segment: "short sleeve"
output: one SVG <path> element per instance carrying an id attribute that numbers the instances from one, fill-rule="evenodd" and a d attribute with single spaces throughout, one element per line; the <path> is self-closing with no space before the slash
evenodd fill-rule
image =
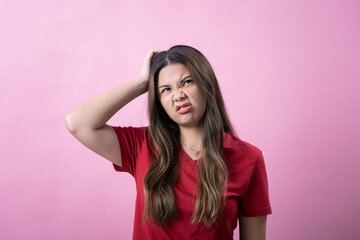
<path id="1" fill-rule="evenodd" d="M 267 215 L 272 213 L 272 210 L 270 204 L 269 198 L 268 183 L 265 165 L 264 159 L 261 153 L 255 164 L 254 168 L 249 181 L 247 189 L 244 196 L 240 198 L 239 215 L 247 217 L 253 217 Z"/>
<path id="2" fill-rule="evenodd" d="M 127 127 L 111 126 L 114 130 L 117 136 L 119 144 L 121 155 L 122 167 L 115 164 L 112 165 L 116 171 L 123 172 L 127 172 L 134 176 L 136 167 L 136 160 L 138 152 L 144 140 L 146 141 L 146 133 L 147 127 Z"/>

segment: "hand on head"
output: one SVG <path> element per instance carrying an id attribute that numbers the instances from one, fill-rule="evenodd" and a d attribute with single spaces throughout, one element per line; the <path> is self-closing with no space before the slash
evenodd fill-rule
<path id="1" fill-rule="evenodd" d="M 158 49 L 150 49 L 144 61 L 141 72 L 139 78 L 140 79 L 143 81 L 148 82 L 150 77 L 150 67 L 151 61 L 155 55 L 162 51 Z"/>

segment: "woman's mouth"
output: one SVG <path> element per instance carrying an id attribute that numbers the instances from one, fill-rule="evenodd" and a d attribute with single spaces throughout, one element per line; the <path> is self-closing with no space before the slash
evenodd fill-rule
<path id="1" fill-rule="evenodd" d="M 190 104 L 189 106 L 180 108 L 177 112 L 181 114 L 187 113 L 191 108 Z"/>
<path id="2" fill-rule="evenodd" d="M 191 109 L 191 104 L 187 103 L 180 105 L 176 107 L 176 111 L 181 114 L 183 114 L 187 112 Z"/>

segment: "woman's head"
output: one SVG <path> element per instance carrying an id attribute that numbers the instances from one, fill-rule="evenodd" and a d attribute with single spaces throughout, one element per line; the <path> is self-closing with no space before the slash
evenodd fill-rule
<path id="1" fill-rule="evenodd" d="M 195 123 L 205 124 L 211 120 L 206 118 L 216 118 L 220 120 L 217 127 L 222 128 L 223 123 L 222 114 L 225 110 L 224 104 L 216 76 L 210 64 L 204 55 L 196 49 L 189 46 L 182 45 L 178 45 L 171 48 L 167 51 L 160 52 L 153 58 L 150 71 L 151 71 L 149 85 L 149 98 L 148 105 L 150 125 L 155 122 L 161 121 L 166 125 L 176 129 L 181 122 L 181 118 L 192 114 L 182 114 L 177 111 L 180 104 L 189 102 L 193 105 L 191 111 L 201 115 L 194 116 Z M 233 130 L 227 129 L 225 131 Z"/>
<path id="2" fill-rule="evenodd" d="M 157 82 L 157 96 L 163 108 L 167 114 L 174 122 L 178 124 L 179 128 L 186 127 L 197 127 L 201 128 L 201 123 L 207 104 L 206 100 L 200 89 L 193 79 L 193 78 L 186 66 L 181 63 L 173 63 L 166 66 L 159 71 Z"/>

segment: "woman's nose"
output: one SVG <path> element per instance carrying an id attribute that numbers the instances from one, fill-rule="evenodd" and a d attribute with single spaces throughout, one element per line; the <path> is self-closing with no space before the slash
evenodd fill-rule
<path id="1" fill-rule="evenodd" d="M 173 97 L 174 101 L 182 101 L 186 96 L 182 89 L 180 88 L 181 89 L 177 89 L 174 93 Z"/>

